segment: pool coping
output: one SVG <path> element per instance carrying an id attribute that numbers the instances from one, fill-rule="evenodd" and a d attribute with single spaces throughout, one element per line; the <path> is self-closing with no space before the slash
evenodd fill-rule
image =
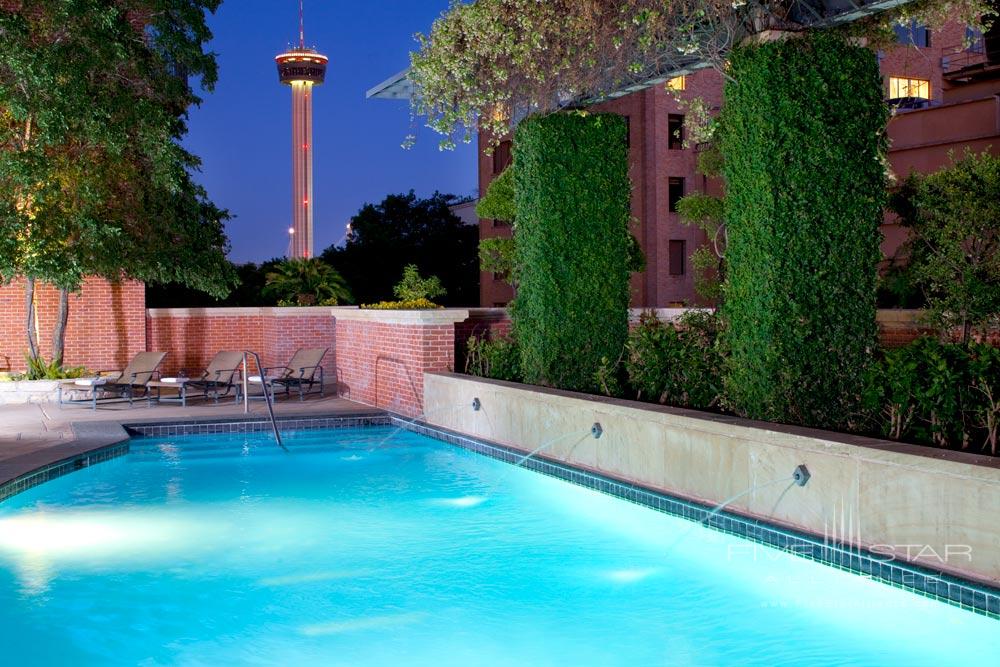
<path id="1" fill-rule="evenodd" d="M 384 411 L 341 414 L 278 417 L 279 427 L 300 430 L 393 426 L 433 438 L 511 464 L 518 463 L 521 467 L 703 525 L 714 530 L 767 546 L 982 615 L 1000 620 L 1000 588 L 901 561 L 860 548 L 785 527 L 724 509 L 713 513 L 713 507 L 541 456 L 526 458 L 523 451 Z M 35 486 L 83 468 L 128 454 L 131 438 L 262 432 L 271 430 L 267 418 L 234 417 L 167 419 L 133 422 L 89 422 L 71 424 L 77 438 L 72 442 L 42 451 L 51 457 L 53 449 L 65 454 L 0 483 L 0 502 Z M 5 471 L 0 466 L 0 480 Z"/>

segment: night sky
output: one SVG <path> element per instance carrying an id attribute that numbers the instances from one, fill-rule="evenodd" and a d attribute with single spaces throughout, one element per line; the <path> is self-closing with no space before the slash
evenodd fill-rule
<path id="1" fill-rule="evenodd" d="M 365 100 L 365 91 L 408 66 L 414 32 L 428 32 L 434 19 L 447 7 L 448 0 L 305 0 L 306 42 L 331 58 L 325 84 L 317 88 L 314 97 L 314 157 L 315 253 L 343 240 L 346 224 L 365 202 L 379 202 L 386 194 L 414 190 L 421 196 L 437 190 L 462 195 L 476 194 L 475 145 L 460 144 L 455 151 L 438 151 L 439 137 L 418 121 L 412 131 L 408 105 L 404 100 Z M 228 225 L 233 261 L 259 261 L 286 254 L 291 212 L 290 133 L 291 89 L 278 83 L 274 56 L 298 39 L 298 0 L 226 0 L 209 22 L 215 37 L 209 48 L 218 54 L 219 80 L 214 92 L 203 95 L 204 102 L 190 113 L 190 131 L 184 145 L 204 160 L 200 179 L 214 202 L 235 215 Z M 400 147 L 407 134 L 415 130 L 418 144 L 406 151 Z"/>

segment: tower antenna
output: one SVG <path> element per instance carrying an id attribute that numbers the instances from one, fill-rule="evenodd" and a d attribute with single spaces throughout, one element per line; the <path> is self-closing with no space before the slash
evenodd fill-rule
<path id="1" fill-rule="evenodd" d="M 300 0 L 299 3 L 300 35 L 300 40 L 299 45 L 300 49 L 303 49 L 305 45 L 304 40 L 304 29 L 303 6 L 303 0 Z"/>

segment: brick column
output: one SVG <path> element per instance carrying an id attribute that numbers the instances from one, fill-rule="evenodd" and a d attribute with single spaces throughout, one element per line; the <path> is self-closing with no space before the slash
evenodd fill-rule
<path id="1" fill-rule="evenodd" d="M 455 325 L 469 318 L 469 310 L 451 309 L 420 311 L 390 311 L 347 309 L 335 309 L 337 374 L 340 395 L 348 399 L 411 416 L 420 416 L 423 410 L 423 373 L 433 371 L 453 371 L 455 362 Z"/>

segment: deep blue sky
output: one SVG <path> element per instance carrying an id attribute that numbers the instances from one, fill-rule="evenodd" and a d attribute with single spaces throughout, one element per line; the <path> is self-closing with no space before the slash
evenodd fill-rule
<path id="1" fill-rule="evenodd" d="M 406 101 L 365 100 L 364 91 L 408 66 L 414 32 L 428 32 L 434 19 L 447 7 L 447 0 L 305 0 L 306 42 L 331 57 L 325 84 L 316 90 L 314 101 L 315 191 L 315 244 L 317 254 L 332 243 L 341 243 L 348 220 L 366 202 L 379 202 L 386 194 L 414 190 L 421 196 L 437 190 L 463 195 L 473 194 L 477 183 L 474 145 L 461 145 L 454 151 L 438 151 L 438 136 L 417 122 L 417 145 L 407 151 L 399 147 L 412 128 Z M 215 37 L 209 48 L 218 54 L 219 80 L 214 92 L 203 95 L 204 103 L 190 112 L 190 132 L 184 144 L 204 161 L 199 178 L 216 204 L 229 209 L 235 217 L 228 225 L 233 261 L 258 261 L 285 254 L 290 216 L 290 90 L 278 83 L 273 57 L 298 38 L 298 0 L 226 0 L 209 22 Z"/>

